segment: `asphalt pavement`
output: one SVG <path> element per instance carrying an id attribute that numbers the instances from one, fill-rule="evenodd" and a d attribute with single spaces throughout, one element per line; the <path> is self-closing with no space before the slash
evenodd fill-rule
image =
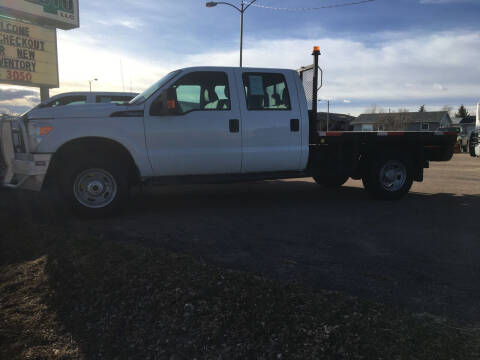
<path id="1" fill-rule="evenodd" d="M 20 218 L 43 227 L 63 226 L 71 233 L 87 231 L 105 238 L 138 243 L 150 247 L 162 247 L 177 252 L 190 254 L 198 260 L 236 270 L 251 272 L 274 279 L 298 283 L 310 288 L 333 290 L 383 303 L 394 304 L 418 312 L 426 312 L 478 326 L 480 321 L 480 160 L 458 153 L 450 163 L 435 163 L 425 172 L 425 182 L 414 184 L 410 194 L 401 201 L 387 202 L 372 200 L 363 189 L 360 181 L 350 181 L 338 190 L 325 189 L 306 179 L 235 184 L 167 187 L 145 189 L 134 196 L 124 214 L 111 219 L 84 221 L 46 204 L 45 195 L 23 192 L 1 192 L 2 202 L 0 206 L 3 221 L 16 221 Z"/>

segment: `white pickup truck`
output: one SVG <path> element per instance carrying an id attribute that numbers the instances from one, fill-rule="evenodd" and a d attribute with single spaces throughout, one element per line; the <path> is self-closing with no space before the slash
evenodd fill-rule
<path id="1" fill-rule="evenodd" d="M 273 179 L 312 177 L 320 184 L 327 186 L 341 186 L 349 177 L 362 180 L 367 191 L 376 198 L 398 199 L 408 192 L 413 181 L 423 181 L 423 171 L 431 161 L 449 161 L 452 156 L 457 134 L 440 132 L 317 132 L 315 118 L 309 108 L 302 81 L 297 71 L 278 69 L 212 67 L 196 67 L 173 71 L 127 104 L 96 104 L 37 109 L 34 118 L 4 118 L 1 124 L 1 146 L 3 165 L 0 181 L 7 187 L 39 190 L 56 185 L 79 214 L 93 217 L 109 215 L 122 207 L 129 195 L 130 185 L 141 184 L 212 183 Z"/>

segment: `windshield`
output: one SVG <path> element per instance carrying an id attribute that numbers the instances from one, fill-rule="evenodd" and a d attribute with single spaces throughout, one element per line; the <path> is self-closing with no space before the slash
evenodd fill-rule
<path id="1" fill-rule="evenodd" d="M 179 69 L 168 74 L 160 80 L 143 92 L 130 101 L 129 104 L 136 105 L 140 104 L 145 101 L 150 97 L 159 89 L 162 87 L 176 75 L 181 71 Z"/>

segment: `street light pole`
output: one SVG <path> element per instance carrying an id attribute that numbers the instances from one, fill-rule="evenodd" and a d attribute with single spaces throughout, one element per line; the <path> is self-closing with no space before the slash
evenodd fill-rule
<path id="1" fill-rule="evenodd" d="M 97 81 L 99 80 L 96 78 L 95 79 L 89 80 L 89 82 L 90 94 L 92 91 L 92 82 Z"/>
<path id="2" fill-rule="evenodd" d="M 241 16 L 241 20 L 240 39 L 240 69 L 243 65 L 243 35 L 244 17 L 244 1 L 242 0 L 241 5 L 241 12 L 240 10 Z"/>
<path id="3" fill-rule="evenodd" d="M 329 131 L 329 127 L 330 111 L 330 100 L 327 101 L 328 106 L 327 115 L 327 131 Z"/>
<path id="4" fill-rule="evenodd" d="M 245 4 L 245 0 L 242 0 L 240 8 L 233 4 L 226 2 L 208 2 L 206 3 L 206 7 L 214 7 L 220 4 L 227 5 L 232 7 L 239 11 L 241 16 L 240 23 L 241 21 L 240 28 L 240 67 L 244 66 L 243 65 L 243 38 L 244 18 L 244 14 L 247 9 L 254 3 L 258 0 L 254 0 L 250 1 L 246 6 Z"/>

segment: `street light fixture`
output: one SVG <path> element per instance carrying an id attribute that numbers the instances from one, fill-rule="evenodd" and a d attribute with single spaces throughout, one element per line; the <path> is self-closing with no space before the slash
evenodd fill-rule
<path id="1" fill-rule="evenodd" d="M 232 7 L 239 11 L 241 15 L 240 41 L 240 67 L 242 67 L 243 63 L 243 35 L 244 17 L 244 13 L 251 5 L 257 1 L 258 0 L 251 0 L 247 5 L 245 0 L 242 0 L 240 8 L 233 4 L 226 2 L 208 2 L 204 5 L 208 8 L 214 7 L 221 4 L 222 5 L 227 5 Z"/>
<path id="2" fill-rule="evenodd" d="M 90 94 L 92 91 L 92 82 L 98 81 L 98 80 L 96 77 L 95 79 L 89 80 Z"/>

